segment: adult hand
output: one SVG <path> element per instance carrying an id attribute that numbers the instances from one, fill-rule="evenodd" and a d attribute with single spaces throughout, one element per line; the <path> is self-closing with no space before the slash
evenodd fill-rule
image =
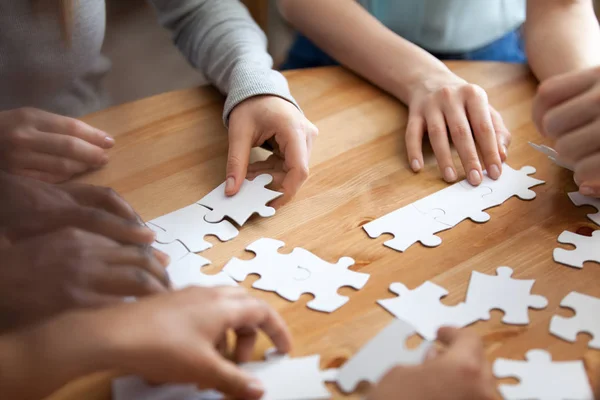
<path id="1" fill-rule="evenodd" d="M 493 375 L 484 355 L 483 348 L 480 338 L 473 332 L 451 328 L 441 328 L 437 337 L 445 347 L 442 351 L 431 351 L 427 360 L 422 365 L 414 367 L 397 367 L 391 370 L 371 392 L 368 398 L 372 400 L 384 400 L 398 398 L 398 393 L 402 393 L 402 397 L 415 400 L 491 400 L 496 398 Z"/>
<path id="2" fill-rule="evenodd" d="M 0 184 L 3 194 L 0 198 L 0 226 L 5 227 L 9 236 L 13 239 L 37 235 L 64 227 L 71 226 L 101 234 L 121 242 L 145 245 L 152 243 L 154 236 L 152 231 L 142 226 L 138 216 L 129 204 L 111 189 L 87 185 L 77 184 L 55 185 L 0 172 Z"/>
<path id="3" fill-rule="evenodd" d="M 432 76 L 412 89 L 409 104 L 409 115 L 405 138 L 410 167 L 416 172 L 421 170 L 424 165 L 422 148 L 423 136 L 427 134 L 437 160 L 443 179 L 448 182 L 455 182 L 458 176 L 452 158 L 449 136 L 456 147 L 468 181 L 475 186 L 482 182 L 482 169 L 477 150 L 481 153 L 482 159 L 489 176 L 493 179 L 499 178 L 502 171 L 502 162 L 506 159 L 508 147 L 511 141 L 511 136 L 504 124 L 500 114 L 489 104 L 486 92 L 481 87 L 467 82 L 450 72 L 444 72 L 437 76 Z"/>
<path id="4" fill-rule="evenodd" d="M 560 159 L 574 168 L 574 179 L 578 183 L 580 193 L 584 195 L 600 197 L 600 118 L 600 67 L 571 73 L 551 78 L 541 84 L 534 102 L 533 113 L 533 118 L 536 125 L 541 134 L 556 140 L 555 149 L 559 154 Z"/>
<path id="5" fill-rule="evenodd" d="M 0 279 L 0 309 L 2 328 L 35 321 L 73 308 L 102 306 L 115 303 L 122 303 L 125 296 L 143 296 L 168 291 L 170 284 L 166 272 L 151 250 L 135 246 L 124 246 L 105 237 L 73 228 L 67 228 L 48 234 L 21 241 L 0 251 L 2 262 L 2 279 Z"/>
<path id="6" fill-rule="evenodd" d="M 280 206 L 290 200 L 296 193 L 308 177 L 309 171 L 309 159 L 313 143 L 318 133 L 317 129 L 294 105 L 283 99 L 273 96 L 257 96 L 248 99 L 236 106 L 230 114 L 229 123 L 229 150 L 226 174 L 226 195 L 233 195 L 237 193 L 245 177 L 252 179 L 256 176 L 266 172 L 274 177 L 274 186 L 282 188 L 284 195 L 271 204 L 275 207 Z M 274 153 L 266 161 L 258 162 L 248 166 L 250 153 L 252 147 L 260 146 L 267 141 L 274 146 Z"/>
<path id="7" fill-rule="evenodd" d="M 62 182 L 77 174 L 105 165 L 109 161 L 105 150 L 111 148 L 114 144 L 114 139 L 105 133 L 78 120 L 49 113 L 35 108 L 21 108 L 0 112 L 0 169 L 16 174 L 48 182 Z"/>
<path id="8" fill-rule="evenodd" d="M 280 352 L 287 353 L 291 348 L 291 337 L 284 321 L 267 303 L 249 295 L 245 289 L 237 287 L 221 287 L 217 288 L 192 288 L 152 298 L 118 308 L 99 311 L 97 320 L 99 329 L 111 327 L 110 335 L 116 367 L 125 372 L 139 375 L 154 383 L 195 383 L 200 388 L 215 389 L 234 398 L 259 399 L 263 392 L 260 383 L 221 354 L 218 348 L 222 338 L 230 331 L 235 333 L 237 339 L 234 350 L 234 360 L 238 362 L 249 362 L 259 330 L 266 333 Z"/>

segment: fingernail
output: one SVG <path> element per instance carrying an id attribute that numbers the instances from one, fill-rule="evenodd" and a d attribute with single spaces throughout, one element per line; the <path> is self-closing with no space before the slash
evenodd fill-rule
<path id="1" fill-rule="evenodd" d="M 248 397 L 253 398 L 259 398 L 263 395 L 264 391 L 264 388 L 261 383 L 257 381 L 252 381 L 247 387 L 247 393 Z"/>
<path id="2" fill-rule="evenodd" d="M 107 135 L 104 139 L 105 145 L 106 147 L 110 147 L 114 146 L 115 142 L 114 138 L 111 137 Z"/>
<path id="3" fill-rule="evenodd" d="M 588 186 L 583 186 L 579 188 L 579 192 L 583 195 L 588 196 L 594 195 L 595 193 L 594 189 Z"/>
<path id="4" fill-rule="evenodd" d="M 454 182 L 457 178 L 455 170 L 451 167 L 446 167 L 444 171 L 444 180 L 448 182 Z"/>
<path id="5" fill-rule="evenodd" d="M 475 169 L 474 169 L 469 172 L 469 182 L 474 185 L 478 185 L 481 183 L 482 179 L 481 175 L 479 171 Z"/>
<path id="6" fill-rule="evenodd" d="M 499 166 L 495 164 L 492 164 L 488 169 L 488 174 L 491 178 L 495 180 L 499 178 L 501 176 L 501 172 Z"/>
<path id="7" fill-rule="evenodd" d="M 414 172 L 418 172 L 421 168 L 421 165 L 418 159 L 413 159 L 411 162 L 411 167 Z"/>
<path id="8" fill-rule="evenodd" d="M 227 194 L 228 193 L 234 188 L 235 181 L 233 177 L 228 177 L 226 180 L 225 190 Z"/>

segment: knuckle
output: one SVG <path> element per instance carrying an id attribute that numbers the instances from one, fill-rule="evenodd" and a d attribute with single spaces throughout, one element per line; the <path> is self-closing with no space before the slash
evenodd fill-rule
<path id="1" fill-rule="evenodd" d="M 230 168 L 237 168 L 243 166 L 242 160 L 237 156 L 236 155 L 232 155 L 228 157 L 227 163 L 227 167 Z"/>
<path id="2" fill-rule="evenodd" d="M 454 89 L 450 87 L 446 86 L 445 86 L 439 90 L 440 96 L 444 101 L 450 101 L 454 96 Z"/>
<path id="3" fill-rule="evenodd" d="M 11 146 L 15 148 L 26 147 L 29 143 L 31 136 L 25 129 L 16 129 L 8 133 L 8 142 Z"/>
<path id="4" fill-rule="evenodd" d="M 428 134 L 430 138 L 435 139 L 443 137 L 447 135 L 446 129 L 444 126 L 438 125 L 435 125 L 428 127 Z"/>
<path id="5" fill-rule="evenodd" d="M 298 173 L 299 177 L 303 180 L 305 180 L 308 178 L 310 171 L 308 166 L 306 165 L 302 165 L 302 166 L 298 168 Z"/>
<path id="6" fill-rule="evenodd" d="M 318 136 L 319 132 L 318 128 L 314 125 L 315 124 L 310 123 L 308 130 L 309 135 L 314 138 L 314 137 Z"/>
<path id="7" fill-rule="evenodd" d="M 466 84 L 468 85 L 463 86 L 462 90 L 465 96 L 466 94 L 467 98 L 487 99 L 487 94 L 484 89 L 477 85 L 473 84 Z"/>
<path id="8" fill-rule="evenodd" d="M 70 174 L 72 171 L 72 165 L 69 160 L 68 160 L 64 158 L 60 158 L 55 161 L 55 165 L 56 171 L 62 174 Z"/>
<path id="9" fill-rule="evenodd" d="M 83 231 L 77 228 L 73 227 L 67 227 L 62 229 L 60 233 L 63 239 L 67 240 L 76 245 L 82 242 L 84 234 Z"/>
<path id="10" fill-rule="evenodd" d="M 545 103 L 552 94 L 554 92 L 554 88 L 556 80 L 556 78 L 551 78 L 542 82 L 538 87 L 537 93 L 538 97 L 542 102 L 543 103 Z"/>
<path id="11" fill-rule="evenodd" d="M 482 366 L 480 361 L 473 357 L 466 357 L 461 360 L 457 366 L 457 369 L 460 375 L 469 381 L 473 380 L 477 380 L 482 374 Z"/>
<path id="12" fill-rule="evenodd" d="M 23 107 L 16 110 L 15 111 L 15 115 L 17 120 L 23 123 L 32 123 L 35 117 L 36 111 L 34 108 L 28 107 Z"/>
<path id="13" fill-rule="evenodd" d="M 75 154 L 77 151 L 77 143 L 75 139 L 67 136 L 63 138 L 63 142 L 62 146 L 64 151 L 69 154 Z"/>
<path id="14" fill-rule="evenodd" d="M 76 119 L 72 118 L 67 118 L 65 122 L 65 128 L 68 132 L 77 136 L 83 129 L 83 123 L 80 121 Z"/>
<path id="15" fill-rule="evenodd" d="M 460 124 L 458 124 L 451 127 L 451 133 L 454 141 L 464 142 L 469 140 L 472 139 L 472 135 L 470 127 L 466 125 Z"/>

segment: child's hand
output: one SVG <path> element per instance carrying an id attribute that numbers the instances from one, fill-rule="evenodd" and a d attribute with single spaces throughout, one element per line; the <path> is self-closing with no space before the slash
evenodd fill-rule
<path id="1" fill-rule="evenodd" d="M 372 391 L 369 396 L 368 400 L 386 400 L 400 397 L 415 400 L 492 400 L 496 398 L 495 393 L 494 381 L 491 369 L 485 358 L 481 341 L 477 335 L 468 331 L 462 331 L 452 328 L 441 328 L 438 338 L 446 348 L 435 352 L 431 352 L 424 364 L 416 367 L 397 367 L 390 371 Z"/>
<path id="2" fill-rule="evenodd" d="M 199 387 L 216 389 L 234 398 L 257 399 L 262 395 L 261 384 L 222 355 L 219 348 L 228 331 L 237 335 L 233 355 L 236 362 L 246 362 L 250 360 L 259 330 L 263 331 L 273 342 L 278 351 L 285 353 L 291 351 L 291 337 L 284 321 L 267 303 L 249 295 L 245 289 L 237 287 L 221 287 L 217 288 L 191 288 L 142 300 L 137 303 L 99 311 L 96 318 L 98 329 L 110 330 L 109 335 L 113 348 L 110 353 L 114 358 L 111 366 L 124 372 L 139 375 L 154 383 L 194 383 Z"/>
<path id="3" fill-rule="evenodd" d="M 114 146 L 114 140 L 105 133 L 78 120 L 31 108 L 22 108 L 0 112 L 0 169 L 16 174 L 54 183 L 64 181 L 75 175 L 104 165 L 109 161 L 105 150 Z"/>
<path id="4" fill-rule="evenodd" d="M 152 249 L 145 249 L 135 246 L 124 246 L 114 241 L 95 234 L 72 228 L 66 228 L 58 231 L 21 241 L 0 251 L 0 256 L 3 260 L 0 284 L 0 312 L 2 316 L 0 329 L 14 328 L 15 326 L 38 321 L 75 308 L 97 307 L 121 303 L 126 296 L 142 296 L 164 292 L 169 289 L 169 281 L 164 268 L 155 256 Z"/>
<path id="5" fill-rule="evenodd" d="M 574 178 L 582 195 L 600 197 L 600 68 L 594 68 L 551 78 L 541 84 L 534 102 L 533 119 L 542 135 L 556 139 L 555 149 L 559 154 L 561 160 L 574 167 Z"/>
<path id="6" fill-rule="evenodd" d="M 289 201 L 296 193 L 308 177 L 309 171 L 309 161 L 313 143 L 318 133 L 317 128 L 291 103 L 278 97 L 272 96 L 257 96 L 248 99 L 236 106 L 230 114 L 229 123 L 229 151 L 226 175 L 227 182 L 225 194 L 230 195 L 237 193 L 245 177 L 251 179 L 262 173 L 267 173 L 272 175 L 274 179 L 273 184 L 277 187 L 281 187 L 284 195 L 273 202 L 272 206 L 277 207 Z M 251 148 L 262 145 L 266 140 L 275 147 L 274 154 L 265 161 L 255 163 L 248 167 L 249 157 Z"/>
<path id="7" fill-rule="evenodd" d="M 450 147 L 450 138 L 456 148 L 459 155 L 468 181 L 475 186 L 482 182 L 482 169 L 477 150 L 481 153 L 484 165 L 492 179 L 497 179 L 501 174 L 502 162 L 506 159 L 507 149 L 510 144 L 511 136 L 505 126 L 499 113 L 490 106 L 486 92 L 478 86 L 468 83 L 450 72 L 440 77 L 431 76 L 425 81 L 420 83 L 411 90 L 409 106 L 409 117 L 405 137 L 408 156 L 411 167 L 415 172 L 421 170 L 424 165 L 422 149 L 423 138 L 426 133 L 436 156 L 441 174 L 446 182 L 454 182 L 458 176 L 452 158 Z"/>

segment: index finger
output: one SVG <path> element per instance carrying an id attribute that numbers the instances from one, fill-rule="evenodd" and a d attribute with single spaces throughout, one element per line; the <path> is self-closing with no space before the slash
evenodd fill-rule
<path id="1" fill-rule="evenodd" d="M 50 113 L 41 110 L 37 116 L 36 125 L 37 129 L 42 131 L 67 135 L 79 138 L 87 142 L 103 148 L 111 148 L 114 144 L 114 139 L 106 133 L 79 120 Z"/>
<path id="2" fill-rule="evenodd" d="M 129 203 L 114 190 L 110 188 L 83 184 L 75 184 L 74 183 L 61 185 L 61 187 L 82 205 L 102 209 L 125 219 L 137 222 L 143 224 L 142 220 Z"/>

